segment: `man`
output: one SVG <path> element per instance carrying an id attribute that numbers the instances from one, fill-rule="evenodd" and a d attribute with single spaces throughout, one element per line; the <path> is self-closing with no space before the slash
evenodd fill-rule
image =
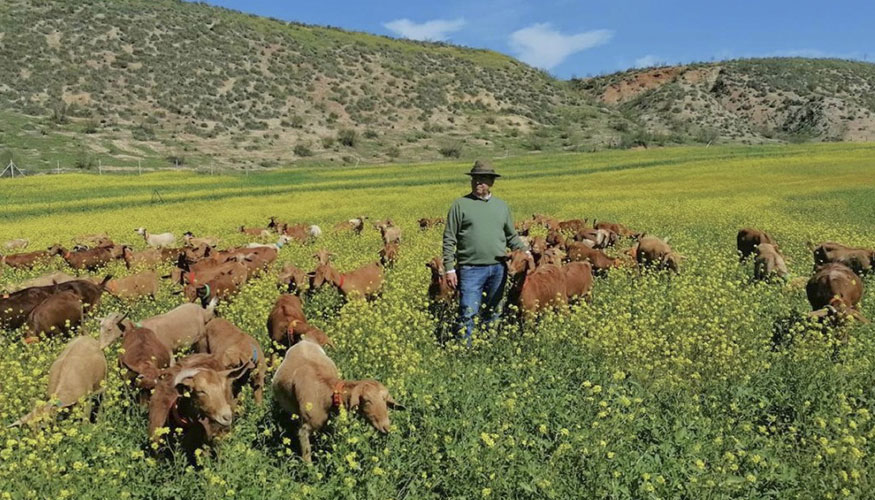
<path id="1" fill-rule="evenodd" d="M 498 318 L 506 277 L 505 257 L 507 247 L 517 250 L 528 250 L 515 231 L 511 213 L 507 204 L 490 193 L 496 178 L 501 177 L 488 162 L 478 160 L 467 175 L 471 176 L 471 193 L 454 201 L 447 216 L 443 240 L 443 258 L 448 285 L 458 289 L 460 304 L 457 331 L 465 330 L 464 339 L 470 347 L 475 315 L 479 312 L 483 321 L 491 324 Z"/>

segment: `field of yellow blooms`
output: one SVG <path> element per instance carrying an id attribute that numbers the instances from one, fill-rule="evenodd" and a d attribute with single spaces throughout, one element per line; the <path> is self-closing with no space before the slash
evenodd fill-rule
<path id="1" fill-rule="evenodd" d="M 146 412 L 120 383 L 116 362 L 118 344 L 106 350 L 111 368 L 95 423 L 83 423 L 81 411 L 37 428 L 6 428 L 44 396 L 49 366 L 67 340 L 59 338 L 26 346 L 19 332 L 3 331 L 0 353 L 0 499 L 89 498 L 328 498 L 871 498 L 875 478 L 875 326 L 855 323 L 846 326 L 847 343 L 806 321 L 804 282 L 813 265 L 805 242 L 830 240 L 875 248 L 875 144 L 828 145 L 686 148 L 510 158 L 493 162 L 502 175 L 493 191 L 510 204 L 518 220 L 538 213 L 621 222 L 634 229 L 669 237 L 674 248 L 687 256 L 679 276 L 619 270 L 595 281 L 593 300 L 520 329 L 513 321 L 479 336 L 471 350 L 435 343 L 437 320 L 428 314 L 426 291 L 430 274 L 424 263 L 440 251 L 441 228 L 419 231 L 416 218 L 443 216 L 452 200 L 466 192 L 468 163 L 289 169 L 245 177 L 166 173 L 137 176 L 44 176 L 0 181 L 0 242 L 25 236 L 35 250 L 86 233 L 106 232 L 116 241 L 145 246 L 133 228 L 219 236 L 223 247 L 249 242 L 235 227 L 266 225 L 268 217 L 319 224 L 326 234 L 314 245 L 283 247 L 279 259 L 312 270 L 314 250 L 325 247 L 337 254 L 336 265 L 342 272 L 377 259 L 380 236 L 370 225 L 360 237 L 332 233 L 333 223 L 363 214 L 374 220 L 390 217 L 404 229 L 401 253 L 378 301 L 345 303 L 333 291 L 323 290 L 305 302 L 307 316 L 333 338 L 338 347 L 329 352 L 345 378 L 378 378 L 407 409 L 392 411 L 392 433 L 381 436 L 355 414 L 334 419 L 315 440 L 313 465 L 302 463 L 267 387 L 264 407 L 256 406 L 247 388 L 232 429 L 192 468 L 181 452 L 157 459 L 148 445 Z M 772 232 L 789 258 L 791 283 L 752 283 L 752 263 L 738 264 L 734 234 L 745 225 Z M 231 303 L 220 304 L 218 312 L 268 345 L 264 321 L 278 293 L 273 272 L 251 281 Z M 183 299 L 165 282 L 157 299 L 125 304 L 107 295 L 82 333 L 97 336 L 97 318 L 121 310 L 138 319 L 169 310 Z M 26 272 L 3 269 L 0 285 L 9 285 L 45 272 L 45 268 Z M 875 319 L 875 297 L 867 288 L 862 313 Z M 115 263 L 105 271 L 120 277 L 130 272 Z M 58 259 L 51 267 L 68 271 Z"/>

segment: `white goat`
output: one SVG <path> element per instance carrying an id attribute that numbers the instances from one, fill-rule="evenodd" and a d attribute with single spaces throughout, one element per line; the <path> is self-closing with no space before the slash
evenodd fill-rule
<path id="1" fill-rule="evenodd" d="M 246 245 L 246 248 L 275 248 L 279 250 L 291 241 L 291 237 L 286 235 L 281 235 L 277 243 L 273 244 L 250 243 Z"/>
<path id="2" fill-rule="evenodd" d="M 151 234 L 143 227 L 135 229 L 135 232 L 141 235 L 149 246 L 155 248 L 166 248 L 171 246 L 175 243 L 176 237 L 171 233 Z"/>

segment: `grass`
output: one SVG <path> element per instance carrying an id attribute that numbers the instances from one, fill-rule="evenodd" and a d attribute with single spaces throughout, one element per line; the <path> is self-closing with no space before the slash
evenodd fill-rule
<path id="1" fill-rule="evenodd" d="M 803 289 L 793 285 L 750 283 L 751 264 L 738 264 L 734 249 L 735 231 L 747 225 L 771 231 L 787 254 L 794 279 L 810 275 L 811 258 L 804 242 L 830 240 L 875 247 L 875 174 L 872 144 L 687 148 L 517 157 L 493 162 L 503 175 L 494 188 L 520 219 L 535 213 L 618 221 L 671 239 L 672 246 L 688 257 L 679 277 L 618 271 L 596 281 L 592 305 L 581 304 L 522 331 L 512 324 L 480 336 L 472 351 L 438 347 L 432 338 L 437 321 L 428 315 L 424 297 L 429 275 L 423 264 L 440 250 L 440 230 L 418 231 L 416 218 L 443 215 L 453 198 L 466 192 L 468 162 L 352 167 L 303 167 L 247 176 L 207 176 L 175 172 L 130 176 L 44 176 L 2 181 L 0 241 L 27 236 L 37 248 L 81 234 L 106 231 L 116 240 L 142 245 L 133 228 L 218 235 L 226 246 L 246 241 L 233 228 L 266 224 L 268 216 L 320 224 L 327 235 L 314 247 L 284 247 L 279 260 L 312 269 L 312 252 L 323 245 L 338 254 L 337 265 L 343 271 L 376 259 L 380 236 L 371 227 L 360 237 L 331 234 L 332 224 L 363 212 L 373 219 L 392 217 L 404 230 L 401 259 L 389 275 L 382 299 L 340 307 L 336 295 L 322 291 L 307 302 L 307 314 L 339 344 L 330 354 L 347 378 L 378 377 L 408 409 L 392 412 L 393 432 L 380 437 L 359 417 L 337 418 L 316 441 L 316 463 L 309 468 L 296 458 L 266 390 L 266 407 L 255 407 L 248 391 L 231 433 L 216 445 L 216 457 L 203 456 L 200 469 L 187 468 L 180 457 L 154 461 L 147 449 L 145 414 L 121 388 L 114 369 L 95 425 L 70 418 L 37 430 L 0 428 L 0 493 L 13 498 L 220 498 L 479 498 L 787 498 L 865 497 L 873 486 L 874 397 L 872 380 L 875 339 L 872 325 L 850 325 L 847 344 L 801 320 L 808 308 Z M 59 339 L 24 346 L 17 332 L 4 332 L 0 364 L 0 424 L 15 420 L 43 396 L 48 367 L 65 342 Z M 277 295 L 270 275 L 252 281 L 232 303 L 219 305 L 221 314 L 265 343 L 264 320 Z M 166 311 L 180 300 L 165 283 L 156 300 L 122 304 L 106 297 L 98 314 L 127 309 L 135 319 Z M 773 331 L 788 323 L 794 338 L 790 346 L 772 346 Z M 39 273 L 4 271 L 0 284 L 15 282 Z M 863 314 L 875 318 L 870 291 L 863 299 Z M 116 353 L 110 348 L 107 359 L 114 368 Z M 94 335 L 95 319 L 82 330 Z M 151 199 L 158 189 L 164 202 Z"/>

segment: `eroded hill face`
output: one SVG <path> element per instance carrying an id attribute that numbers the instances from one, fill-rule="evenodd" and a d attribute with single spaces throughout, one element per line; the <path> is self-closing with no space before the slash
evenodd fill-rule
<path id="1" fill-rule="evenodd" d="M 587 96 L 615 107 L 637 118 L 648 130 L 670 132 L 688 129 L 691 124 L 719 139 L 736 141 L 797 140 L 837 140 L 860 141 L 875 140 L 875 100 L 872 93 L 875 88 L 875 66 L 864 63 L 833 60 L 779 59 L 730 61 L 716 64 L 665 67 L 630 71 L 602 77 L 575 81 L 576 85 Z"/>

